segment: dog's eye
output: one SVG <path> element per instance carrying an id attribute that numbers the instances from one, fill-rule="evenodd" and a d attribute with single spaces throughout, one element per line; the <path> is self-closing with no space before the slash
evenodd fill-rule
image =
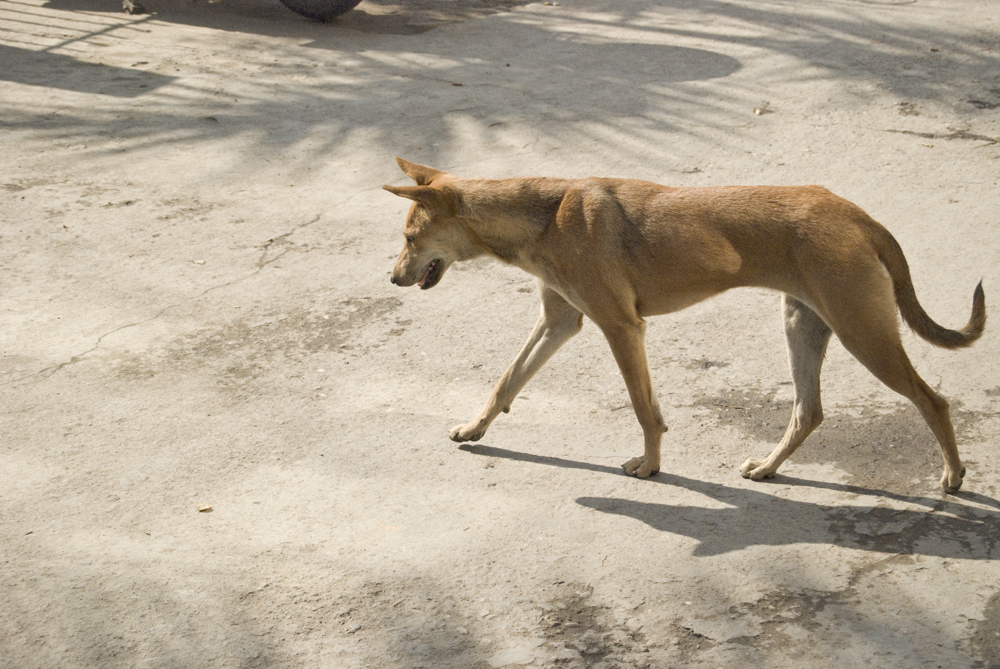
<path id="1" fill-rule="evenodd" d="M 414 241 L 414 237 L 410 235 L 405 235 L 405 241 L 411 245 Z"/>

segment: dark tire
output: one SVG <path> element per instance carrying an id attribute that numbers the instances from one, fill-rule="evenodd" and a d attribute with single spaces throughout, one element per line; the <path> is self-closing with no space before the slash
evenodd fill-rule
<path id="1" fill-rule="evenodd" d="M 298 14 L 314 20 L 323 21 L 337 17 L 349 11 L 359 4 L 361 0 L 279 0 L 289 9 Z"/>

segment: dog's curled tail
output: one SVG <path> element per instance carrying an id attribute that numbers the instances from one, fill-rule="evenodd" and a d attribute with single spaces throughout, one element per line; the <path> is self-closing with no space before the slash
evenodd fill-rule
<path id="1" fill-rule="evenodd" d="M 895 299 L 903 319 L 916 334 L 930 343 L 943 348 L 954 349 L 968 347 L 978 340 L 984 331 L 986 320 L 985 296 L 981 280 L 974 291 L 972 313 L 967 324 L 961 330 L 954 330 L 943 327 L 931 319 L 920 304 L 916 296 L 907 262 L 899 245 L 887 230 L 883 229 L 885 235 L 880 235 L 877 251 L 880 259 L 892 278 Z"/>

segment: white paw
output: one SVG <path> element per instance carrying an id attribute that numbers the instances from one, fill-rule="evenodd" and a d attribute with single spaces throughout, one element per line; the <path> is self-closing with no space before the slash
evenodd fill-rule
<path id="1" fill-rule="evenodd" d="M 638 457 L 630 460 L 622 465 L 626 474 L 635 476 L 641 479 L 647 478 L 659 472 L 659 466 L 647 462 L 645 457 Z"/>
<path id="2" fill-rule="evenodd" d="M 471 423 L 454 427 L 450 431 L 450 439 L 456 442 L 477 441 L 482 438 L 486 431 L 486 426 L 482 425 L 478 420 Z"/>
<path id="3" fill-rule="evenodd" d="M 750 458 L 740 466 L 740 473 L 742 477 L 753 480 L 758 481 L 773 477 L 776 471 L 765 466 L 765 461 Z"/>
<path id="4" fill-rule="evenodd" d="M 941 485 L 944 492 L 948 494 L 952 494 L 957 492 L 961 488 L 966 471 L 965 467 L 963 467 L 960 472 L 953 473 L 946 469 L 941 480 Z"/>

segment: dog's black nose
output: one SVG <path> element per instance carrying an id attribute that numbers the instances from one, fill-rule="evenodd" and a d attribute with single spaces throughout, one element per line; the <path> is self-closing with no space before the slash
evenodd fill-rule
<path id="1" fill-rule="evenodd" d="M 390 282 L 395 285 L 396 281 L 395 282 L 395 277 L 391 275 L 390 278 Z"/>

